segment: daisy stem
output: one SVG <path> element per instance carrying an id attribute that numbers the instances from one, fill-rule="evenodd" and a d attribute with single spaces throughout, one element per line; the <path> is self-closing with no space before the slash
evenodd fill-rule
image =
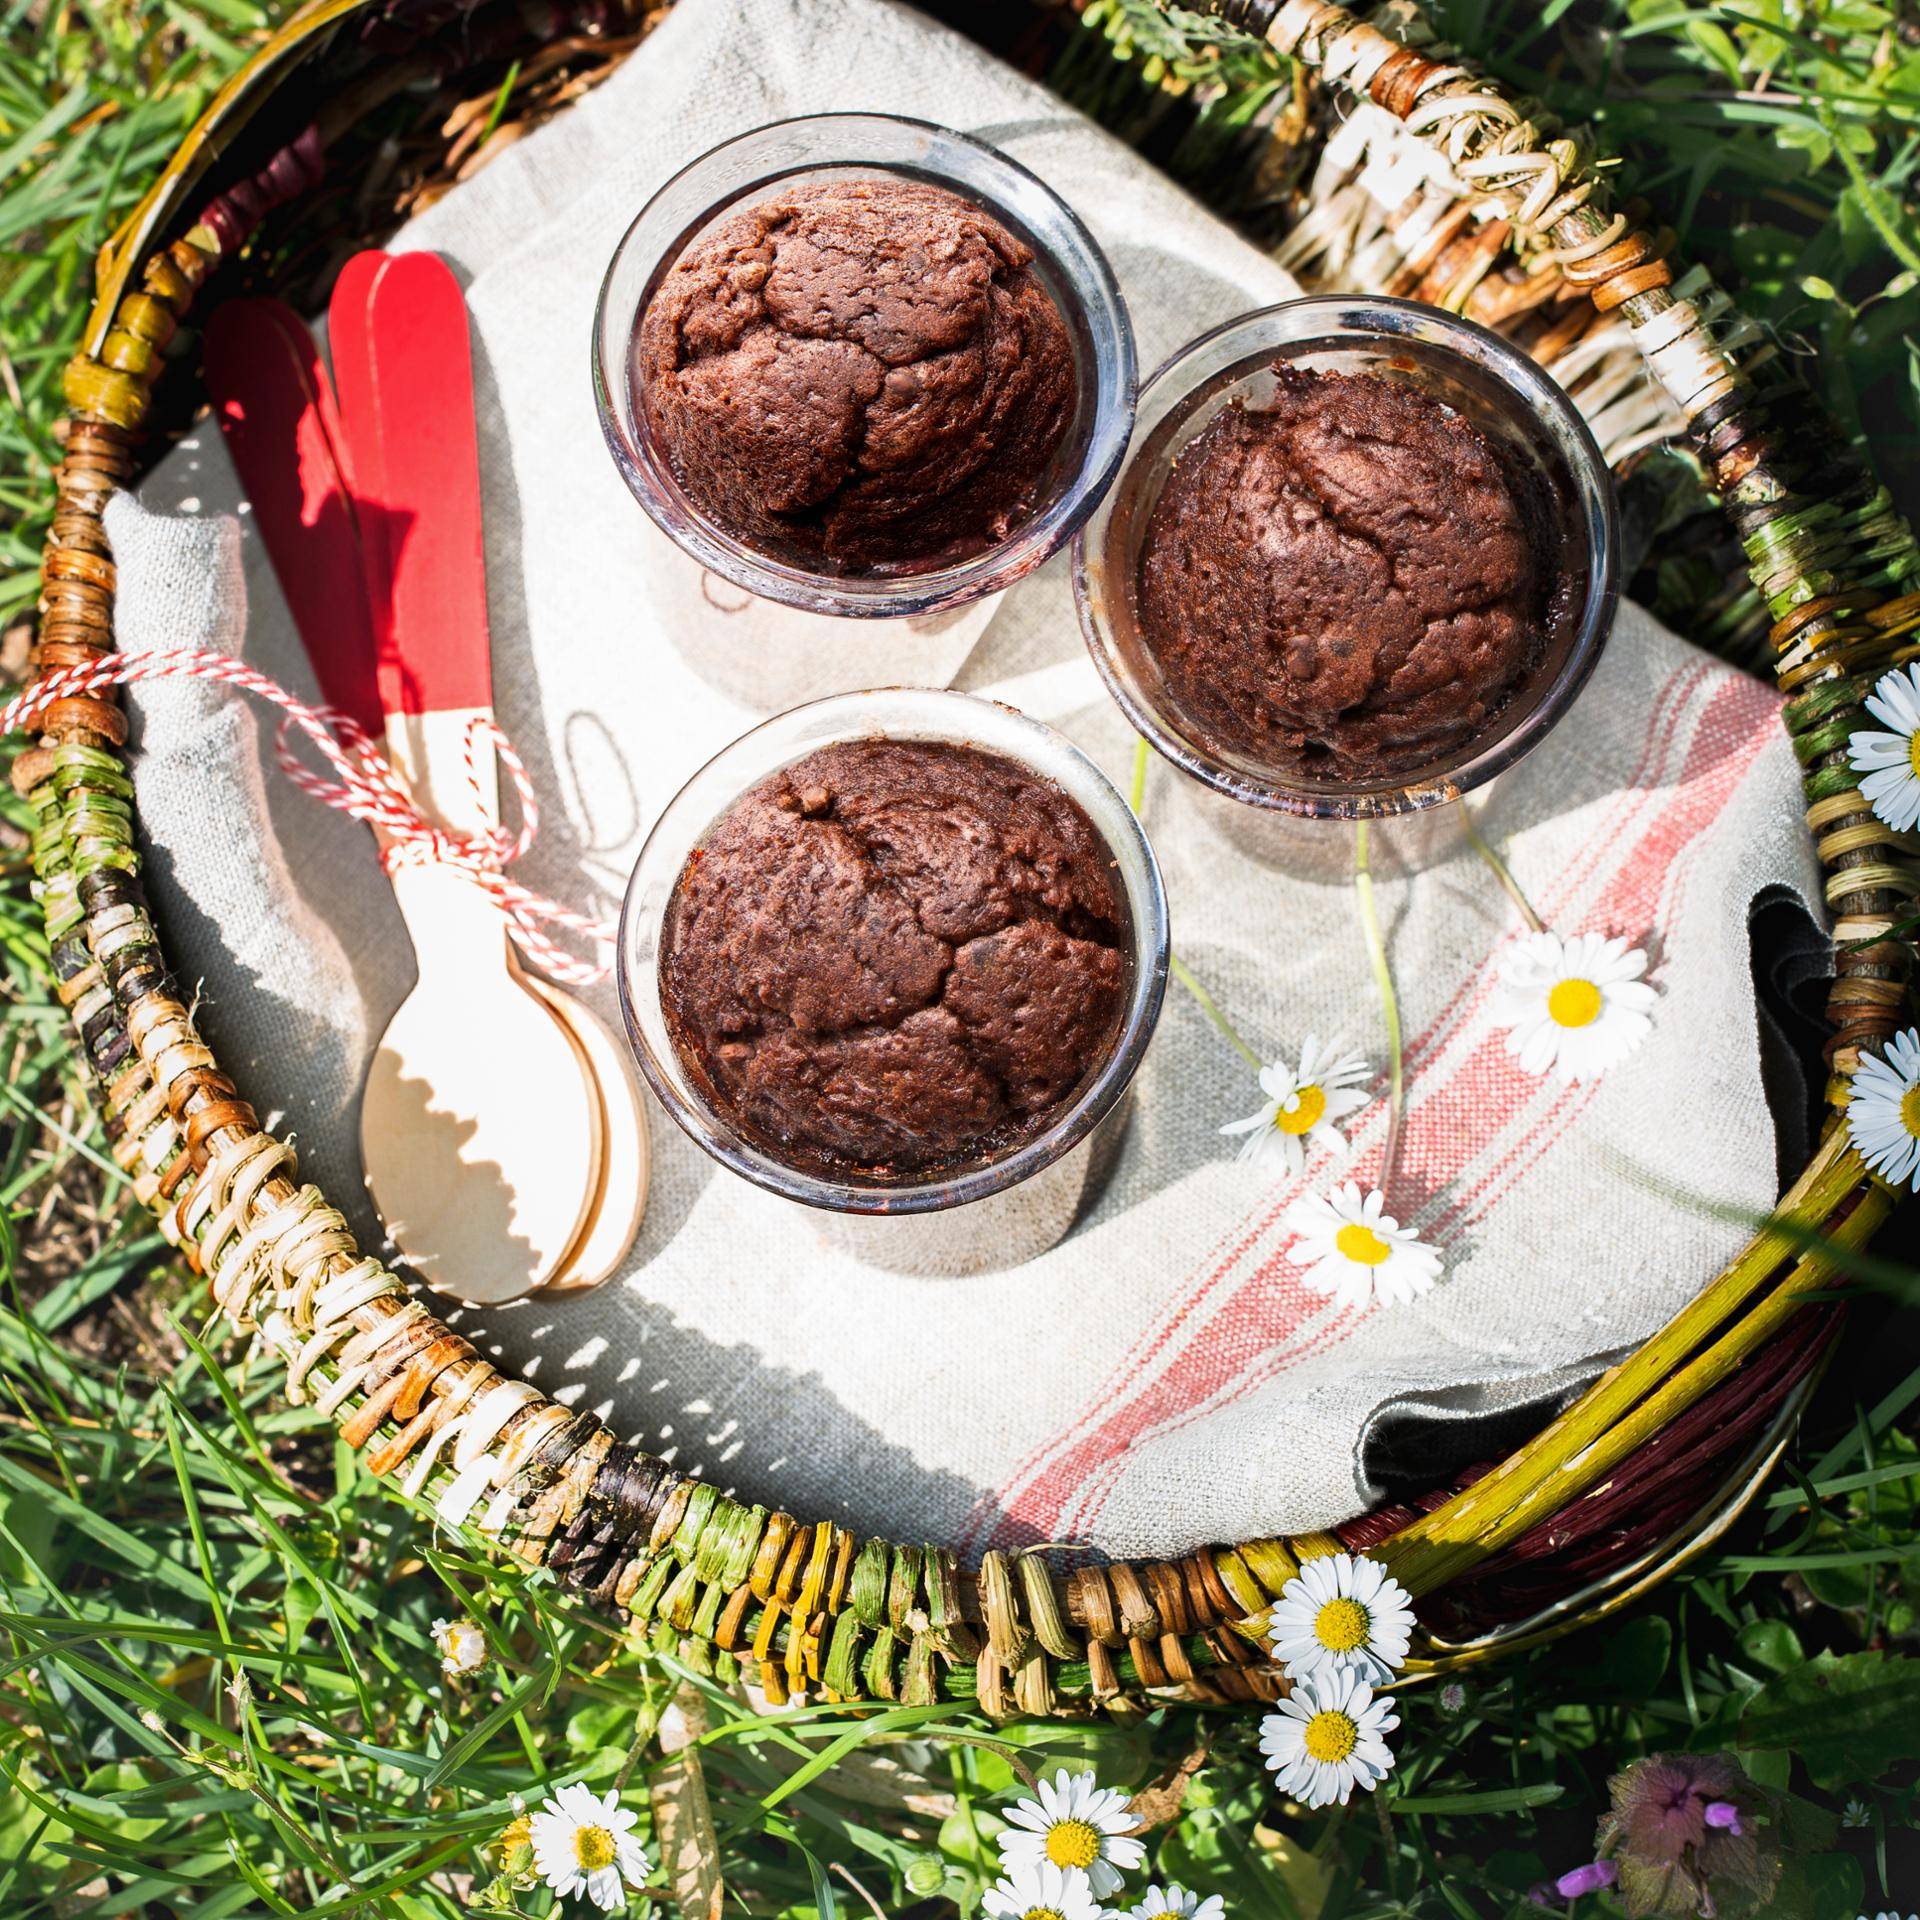
<path id="1" fill-rule="evenodd" d="M 1264 1064 L 1259 1056 L 1240 1036 L 1204 986 L 1178 956 L 1169 952 L 1169 966 L 1174 976 L 1193 997 L 1209 1020 L 1250 1065 L 1257 1070 Z"/>
<path id="2" fill-rule="evenodd" d="M 1545 932 L 1544 924 L 1521 890 L 1504 860 L 1477 830 L 1470 809 L 1464 800 L 1456 801 L 1466 837 L 1470 845 L 1491 871 L 1518 910 L 1532 932 Z"/>
<path id="3" fill-rule="evenodd" d="M 1370 864 L 1369 823 L 1363 819 L 1356 824 L 1355 855 L 1355 885 L 1362 927 L 1381 1003 L 1388 1041 L 1390 1074 L 1388 1126 L 1378 1184 L 1385 1189 L 1396 1161 L 1404 1107 L 1404 1054 L 1401 1021 L 1395 989 L 1377 913 Z"/>
<path id="4" fill-rule="evenodd" d="M 1241 1037 L 1205 987 L 1178 956 L 1170 951 L 1169 964 L 1173 976 L 1192 996 L 1208 1019 L 1249 1064 L 1258 1071 L 1264 1063 L 1259 1056 Z M 1136 817 L 1143 817 L 1150 749 L 1144 737 L 1137 737 L 1134 758 L 1129 804 Z"/>

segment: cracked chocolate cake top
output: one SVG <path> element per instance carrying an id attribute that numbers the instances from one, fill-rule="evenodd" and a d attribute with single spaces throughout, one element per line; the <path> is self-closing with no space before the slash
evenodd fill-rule
<path id="1" fill-rule="evenodd" d="M 1110 1052 L 1127 989 L 1123 915 L 1111 854 L 1081 807 L 1056 786 L 1004 756 L 946 743 L 878 739 L 827 746 L 752 786 L 718 819 L 681 873 L 668 910 L 658 966 L 668 1029 L 682 1062 L 736 1127 L 791 1166 L 824 1174 L 914 1175 L 950 1162 L 996 1157 L 1045 1128 Z"/>
<path id="2" fill-rule="evenodd" d="M 1326 781 L 1365 781 L 1415 771 L 1479 735 L 1542 659 L 1559 581 L 1549 559 L 1546 483 L 1427 391 L 1377 376 L 1311 372 L 1280 363 L 1270 404 L 1224 407 L 1178 455 L 1149 518 L 1140 560 L 1140 626 L 1174 699 L 1213 742 L 1291 775 Z"/>
<path id="3" fill-rule="evenodd" d="M 634 376 L 676 479 L 702 510 L 744 542 L 781 557 L 863 571 L 951 563 L 997 544 L 1043 503 L 1048 470 L 1074 416 L 1078 378 L 1067 324 L 1023 243 L 983 210 L 943 188 L 891 176 L 804 180 L 727 219 L 689 246 L 658 284 L 637 330 Z"/>

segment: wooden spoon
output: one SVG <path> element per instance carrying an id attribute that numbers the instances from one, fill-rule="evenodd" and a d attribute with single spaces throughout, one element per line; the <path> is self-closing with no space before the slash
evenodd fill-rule
<path id="1" fill-rule="evenodd" d="M 647 1113 L 632 1052 L 592 1008 L 554 984 L 524 971 L 510 943 L 507 963 L 518 981 L 570 1031 L 598 1103 L 602 1154 L 595 1196 L 560 1269 L 547 1284 L 563 1290 L 581 1290 L 599 1284 L 617 1268 L 633 1241 L 646 1208 L 650 1182 L 650 1138 Z M 435 255 L 393 256 L 370 251 L 347 263 L 334 302 L 368 302 L 391 268 L 401 271 L 381 296 L 389 313 L 394 303 L 418 299 L 423 316 L 438 312 L 437 326 L 450 345 L 446 366 L 459 361 L 461 378 L 449 388 L 467 394 L 466 438 L 471 448 L 471 368 L 463 302 L 452 276 Z M 474 528 L 467 584 L 481 631 L 485 632 L 484 565 L 479 542 L 477 452 L 456 449 L 452 470 L 473 474 Z M 403 638 L 394 640 L 380 676 L 387 709 L 406 704 L 411 655 Z M 491 718 L 490 653 L 484 649 L 472 660 L 468 696 Z M 498 796 L 491 776 L 483 782 L 482 801 L 489 822 L 498 823 Z M 370 565 L 378 582 L 379 550 L 370 548 Z"/>
<path id="2" fill-rule="evenodd" d="M 379 1042 L 363 1095 L 361 1137 L 368 1184 L 397 1247 L 435 1286 L 478 1305 L 519 1298 L 565 1270 L 601 1191 L 605 1114 L 585 1051 L 516 970 L 498 908 L 465 872 L 424 863 L 393 870 L 394 892 L 417 953 L 418 980 Z M 471 366 L 464 300 L 451 274 L 434 255 L 416 254 L 353 261 L 337 286 L 329 315 L 337 395 L 367 571 L 387 751 L 423 814 L 452 832 L 486 832 L 499 816 L 493 752 L 468 752 L 472 723 L 491 717 L 491 684 Z"/>
<path id="3" fill-rule="evenodd" d="M 349 452 L 328 379 L 306 324 L 281 301 L 258 299 L 223 302 L 210 323 L 205 342 L 207 371 L 219 419 L 326 701 L 375 738 L 383 731 L 363 545 L 345 468 Z M 646 1204 L 650 1156 L 647 1118 L 631 1055 L 590 1007 L 520 969 L 509 951 L 520 981 L 567 1028 L 581 1053 L 603 1119 L 603 1145 L 594 1200 L 564 1266 L 549 1284 L 559 1290 L 585 1289 L 609 1277 L 631 1244 Z M 348 269 L 363 283 L 348 296 L 364 298 L 364 281 L 384 257 L 373 253 Z"/>

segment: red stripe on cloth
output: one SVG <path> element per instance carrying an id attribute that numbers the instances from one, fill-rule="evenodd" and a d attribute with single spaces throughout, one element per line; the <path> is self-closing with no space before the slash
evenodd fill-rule
<path id="1" fill-rule="evenodd" d="M 1284 1182 L 1270 1192 L 1262 1207 L 1222 1234 L 1192 1272 L 1203 1276 L 1170 1295 L 1171 1314 L 1145 1331 L 1077 1421 L 1029 1454 L 971 1516 L 975 1525 L 990 1524 L 1013 1489 L 1042 1470 L 1049 1455 L 1111 1410 L 1114 1396 L 1134 1390 L 1152 1364 L 1206 1306 L 1213 1292 L 1273 1228 L 1304 1183 Z M 1678 665 L 1663 684 L 1653 703 L 1662 721 L 1649 729 L 1639 761 L 1610 815 L 1589 838 L 1568 869 L 1553 898 L 1564 902 L 1593 867 L 1629 846 L 1632 824 L 1658 797 L 1672 747 L 1696 694 L 1715 668 L 1702 657 Z M 1470 1003 L 1476 1009 L 1488 986 L 1485 968 L 1466 974 L 1448 1005 L 1411 1043 L 1409 1060 L 1438 1049 L 1439 1036 L 1459 1025 L 1456 1015 Z M 1376 1108 L 1371 1133 L 1365 1122 L 1355 1137 L 1355 1160 L 1361 1159 L 1369 1140 L 1376 1151 L 1384 1137 L 1384 1110 Z"/>
<path id="2" fill-rule="evenodd" d="M 1595 870 L 1604 866 L 1608 856 L 1627 846 L 1640 818 L 1657 805 L 1667 790 L 1659 781 L 1697 695 L 1716 670 L 1712 662 L 1703 657 L 1677 666 L 1655 696 L 1654 705 L 1659 718 L 1647 731 L 1638 763 L 1618 793 L 1619 805 L 1532 904 L 1550 926 L 1561 916 Z M 1406 1049 L 1405 1068 L 1410 1074 L 1439 1053 L 1461 1024 L 1456 1016 L 1466 1009 L 1485 979 L 1483 969 L 1465 973 L 1448 1005 Z"/>
<path id="3" fill-rule="evenodd" d="M 1702 829 L 1721 813 L 1775 732 L 1779 702 L 1764 685 L 1742 678 L 1721 688 L 1701 717 L 1679 792 L 1682 800 L 1660 817 L 1634 857 L 1595 904 L 1590 920 L 1598 931 L 1643 927 L 1653 932 L 1674 922 Z M 1546 1123 L 1509 1150 L 1476 1187 L 1455 1198 L 1425 1229 L 1439 1237 L 1484 1216 L 1510 1187 L 1503 1176 L 1519 1165 L 1530 1169 L 1561 1138 L 1590 1101 L 1599 1083 L 1585 1082 L 1546 1116 Z"/>
<path id="4" fill-rule="evenodd" d="M 1659 896 L 1691 863 L 1683 858 L 1730 799 L 1777 726 L 1778 701 L 1760 682 L 1722 681 L 1699 718 L 1671 804 L 1657 816 L 1587 916 L 1597 929 L 1651 927 Z M 1542 1092 L 1541 1081 L 1524 1073 L 1506 1049 L 1504 1028 L 1485 1034 L 1439 1100 L 1410 1105 L 1399 1178 L 1438 1191 L 1475 1157 L 1458 1152 L 1457 1142 L 1478 1133 L 1480 1152 L 1499 1134 L 1484 1116 L 1509 1115 Z M 1292 1351 L 1242 1376 L 1224 1395 L 1215 1384 L 1205 1389 L 1205 1404 L 1179 1405 L 1173 1393 L 1157 1392 L 1160 1413 L 1149 1421 L 1138 1404 L 1101 1431 L 1104 1459 L 1076 1495 L 1068 1494 L 1052 1524 L 1084 1529 L 1097 1519 L 1120 1476 L 1124 1449 L 1166 1435 L 1251 1394 L 1308 1356 Z M 1470 1219 L 1484 1216 L 1570 1127 L 1592 1101 L 1597 1081 L 1557 1092 L 1471 1192 L 1455 1200 L 1437 1221 L 1423 1223 L 1423 1233 L 1442 1244 Z M 1231 1353 L 1222 1353 L 1214 1372 L 1231 1375 Z M 1358 1324 L 1359 1316 L 1341 1316 L 1343 1334 Z M 1210 1326 L 1195 1345 L 1216 1343 Z M 1480 971 L 1490 981 L 1498 970 L 1489 964 Z M 1173 1369 L 1157 1385 L 1173 1383 Z"/>
<path id="5" fill-rule="evenodd" d="M 1171 1314 L 1146 1332 L 1079 1420 L 1035 1451 L 975 1510 L 974 1529 L 1030 1538 L 1052 1535 L 1071 1506 L 1084 1524 L 1105 1505 L 1101 1484 L 1117 1479 L 1121 1453 L 1148 1432 L 1166 1433 L 1219 1404 L 1222 1387 L 1236 1399 L 1350 1332 L 1356 1317 L 1339 1313 L 1300 1339 L 1303 1322 L 1325 1304 L 1296 1283 L 1274 1288 L 1282 1250 L 1275 1249 L 1212 1305 L 1221 1286 L 1269 1234 L 1304 1183 L 1288 1181 L 1208 1255 L 1200 1283 L 1171 1300 Z M 1673 858 L 1723 805 L 1776 724 L 1778 701 L 1767 688 L 1741 677 L 1721 680 L 1692 728 L 1678 787 L 1647 778 L 1650 763 L 1662 774 L 1698 690 L 1714 670 L 1704 660 L 1678 669 L 1659 695 L 1663 724 L 1654 726 L 1624 798 L 1552 890 L 1551 905 L 1565 905 L 1610 851 L 1629 848 L 1584 922 L 1612 927 L 1638 911 L 1641 926 Z M 1498 1139 L 1499 1120 L 1540 1093 L 1539 1083 L 1520 1072 L 1495 1033 L 1411 1109 L 1404 1168 L 1435 1193 Z M 1491 1205 L 1505 1173 L 1530 1161 L 1539 1134 L 1562 1132 L 1584 1099 L 1555 1097 L 1474 1191 L 1474 1213 Z M 1435 1052 L 1438 1034 L 1478 1015 L 1496 971 L 1485 965 L 1470 975 L 1414 1045 Z M 1197 1315 L 1207 1323 L 1158 1377 L 1130 1391 Z M 1384 1110 L 1356 1136 L 1356 1149 L 1379 1145 Z M 1637 841 L 1631 831 L 1651 806 L 1659 810 Z M 1450 1224 L 1464 1217 L 1458 1205 L 1446 1216 Z"/>

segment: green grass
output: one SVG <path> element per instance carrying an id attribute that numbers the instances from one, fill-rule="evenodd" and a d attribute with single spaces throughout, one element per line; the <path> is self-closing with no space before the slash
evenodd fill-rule
<path id="1" fill-rule="evenodd" d="M 1731 0 L 1724 6 L 1676 4 L 1676 0 L 1434 0 L 1430 11 L 1445 33 L 1525 97 L 1549 100 L 1564 124 L 1591 129 L 1623 196 L 1642 195 L 1678 233 L 1682 258 L 1701 261 L 1767 326 L 1867 455 L 1910 519 L 1920 512 L 1920 217 L 1916 217 L 1916 169 L 1920 169 L 1920 27 L 1910 0 L 1895 8 L 1854 0 Z M 1286 221 L 1291 180 L 1248 165 L 1264 124 L 1286 106 L 1285 68 L 1266 48 L 1176 5 L 1163 17 L 1156 0 L 1087 0 L 1088 33 L 1068 49 L 1055 77 L 1074 98 L 1257 233 L 1276 233 Z M 1677 630 L 1750 664 L 1755 639 L 1732 637 L 1720 621 L 1738 554 L 1710 497 L 1675 464 L 1638 476 L 1636 511 L 1662 527 L 1632 590 Z"/>
<path id="2" fill-rule="evenodd" d="M 1856 1322 L 1775 1491 L 1720 1548 L 1613 1623 L 1405 1700 L 1391 1788 L 1331 1816 L 1285 1807 L 1267 1790 L 1250 1718 L 1171 1709 L 1079 1727 L 991 1727 L 958 1707 L 769 1716 L 653 1653 L 368 1482 L 311 1413 L 276 1405 L 267 1373 L 236 1348 L 214 1356 L 205 1288 L 172 1263 L 107 1160 L 48 980 L 14 801 L 0 801 L 0 1276 L 0 1916 L 309 1912 L 450 1916 L 473 1904 L 540 1911 L 547 1896 L 497 1885 L 487 1848 L 520 1806 L 570 1778 L 625 1793 L 657 1858 L 663 1821 L 697 1864 L 654 1889 L 664 1911 L 772 1914 L 970 1914 L 991 1874 L 992 1832 L 1018 1768 L 1084 1758 L 1117 1787 L 1155 1789 L 1154 1872 L 1225 1894 L 1236 1917 L 1528 1914 L 1527 1887 L 1590 1857 L 1609 1773 L 1643 1752 L 1736 1747 L 1758 1778 L 1836 1814 L 1856 1798 L 1865 1824 L 1821 1833 L 1804 1848 L 1792 1910 L 1829 1917 L 1920 1903 L 1919 1372 L 1910 1279 L 1897 1267 L 1862 1268 Z M 1862 423 L 1886 477 L 1910 481 L 1917 420 L 1911 262 L 1920 28 L 1866 6 L 1452 5 L 1451 28 L 1508 72 L 1603 126 L 1631 180 L 1679 217 L 1686 245 L 1753 289 L 1844 418 Z M 91 255 L 265 17 L 247 0 L 12 6 L 0 48 L 0 615 L 31 606 L 62 364 L 79 330 Z M 1178 171 L 1222 194 L 1244 190 L 1247 125 L 1284 96 L 1266 56 L 1166 32 L 1135 0 L 1104 0 L 1060 77 Z M 429 1628 L 463 1611 L 485 1625 L 494 1658 L 464 1682 L 442 1677 Z M 1688 606 L 1684 555 L 1664 556 L 1679 611 Z M 1177 100 L 1156 85 L 1169 69 L 1193 82 Z"/>

